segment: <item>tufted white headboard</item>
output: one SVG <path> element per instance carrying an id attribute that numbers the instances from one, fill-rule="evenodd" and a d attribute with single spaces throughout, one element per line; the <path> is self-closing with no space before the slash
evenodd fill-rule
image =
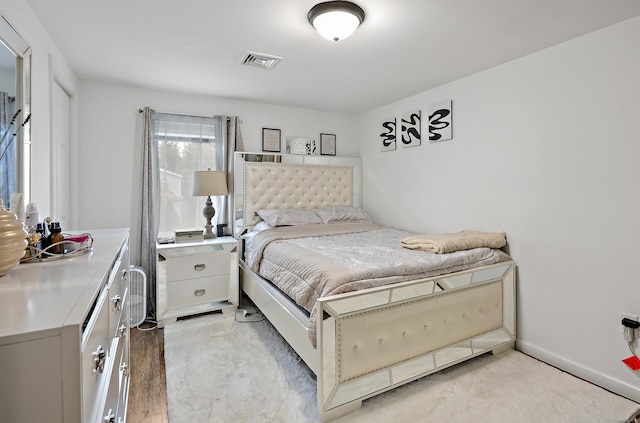
<path id="1" fill-rule="evenodd" d="M 242 181 L 240 186 L 236 185 L 242 192 L 238 197 L 237 205 L 242 205 L 242 225 L 236 233 L 241 234 L 243 229 L 249 229 L 261 220 L 255 213 L 260 209 L 271 208 L 312 209 L 333 206 L 349 206 L 362 207 L 361 180 L 361 160 L 356 158 L 278 155 L 277 161 L 255 162 L 242 160 L 242 166 L 237 166 L 235 170 L 237 183 Z"/>

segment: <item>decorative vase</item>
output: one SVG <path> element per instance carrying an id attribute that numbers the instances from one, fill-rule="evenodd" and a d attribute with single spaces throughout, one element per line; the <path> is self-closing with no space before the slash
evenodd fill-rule
<path id="1" fill-rule="evenodd" d="M 0 199 L 0 276 L 6 275 L 9 271 L 20 263 L 20 259 L 24 256 L 26 248 L 28 244 L 27 239 L 28 234 L 24 226 L 23 222 L 19 220 L 15 214 L 11 213 L 5 209 Z"/>

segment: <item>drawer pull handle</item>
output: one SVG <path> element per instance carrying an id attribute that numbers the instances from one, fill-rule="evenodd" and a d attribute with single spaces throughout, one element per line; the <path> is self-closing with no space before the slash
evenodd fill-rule
<path id="1" fill-rule="evenodd" d="M 122 299 L 119 295 L 116 295 L 116 296 L 112 298 L 113 305 L 113 309 L 116 310 L 121 311 Z"/>
<path id="2" fill-rule="evenodd" d="M 110 408 L 108 412 L 103 418 L 103 422 L 110 423 L 115 423 L 115 420 L 116 416 L 112 409 Z"/>
<path id="3" fill-rule="evenodd" d="M 194 266 L 194 270 L 199 271 L 205 270 L 206 265 L 204 264 L 197 264 L 195 265 Z"/>
<path id="4" fill-rule="evenodd" d="M 99 345 L 96 351 L 95 350 L 92 354 L 94 357 L 94 364 L 95 366 L 93 370 L 93 373 L 98 373 L 96 372 L 102 373 L 104 369 L 104 367 L 106 355 L 105 351 L 101 345 Z"/>
<path id="5" fill-rule="evenodd" d="M 204 289 L 198 289 L 194 291 L 194 295 L 196 296 L 200 296 L 204 295 L 206 290 Z"/>

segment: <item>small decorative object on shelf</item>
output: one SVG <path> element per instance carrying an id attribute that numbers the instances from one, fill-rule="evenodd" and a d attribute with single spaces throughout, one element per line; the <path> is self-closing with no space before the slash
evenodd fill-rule
<path id="1" fill-rule="evenodd" d="M 9 271 L 20 263 L 20 259 L 24 256 L 27 245 L 27 231 L 25 230 L 23 222 L 19 220 L 15 214 L 9 212 L 5 209 L 0 199 L 0 276 L 6 275 Z"/>

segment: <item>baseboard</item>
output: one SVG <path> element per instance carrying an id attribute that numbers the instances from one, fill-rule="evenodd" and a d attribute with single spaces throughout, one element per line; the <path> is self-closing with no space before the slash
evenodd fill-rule
<path id="1" fill-rule="evenodd" d="M 640 403 L 640 388 L 593 370 L 571 360 L 525 342 L 519 341 L 516 344 L 516 349 L 522 352 L 570 374 L 594 384 L 614 393 L 636 402 Z"/>

